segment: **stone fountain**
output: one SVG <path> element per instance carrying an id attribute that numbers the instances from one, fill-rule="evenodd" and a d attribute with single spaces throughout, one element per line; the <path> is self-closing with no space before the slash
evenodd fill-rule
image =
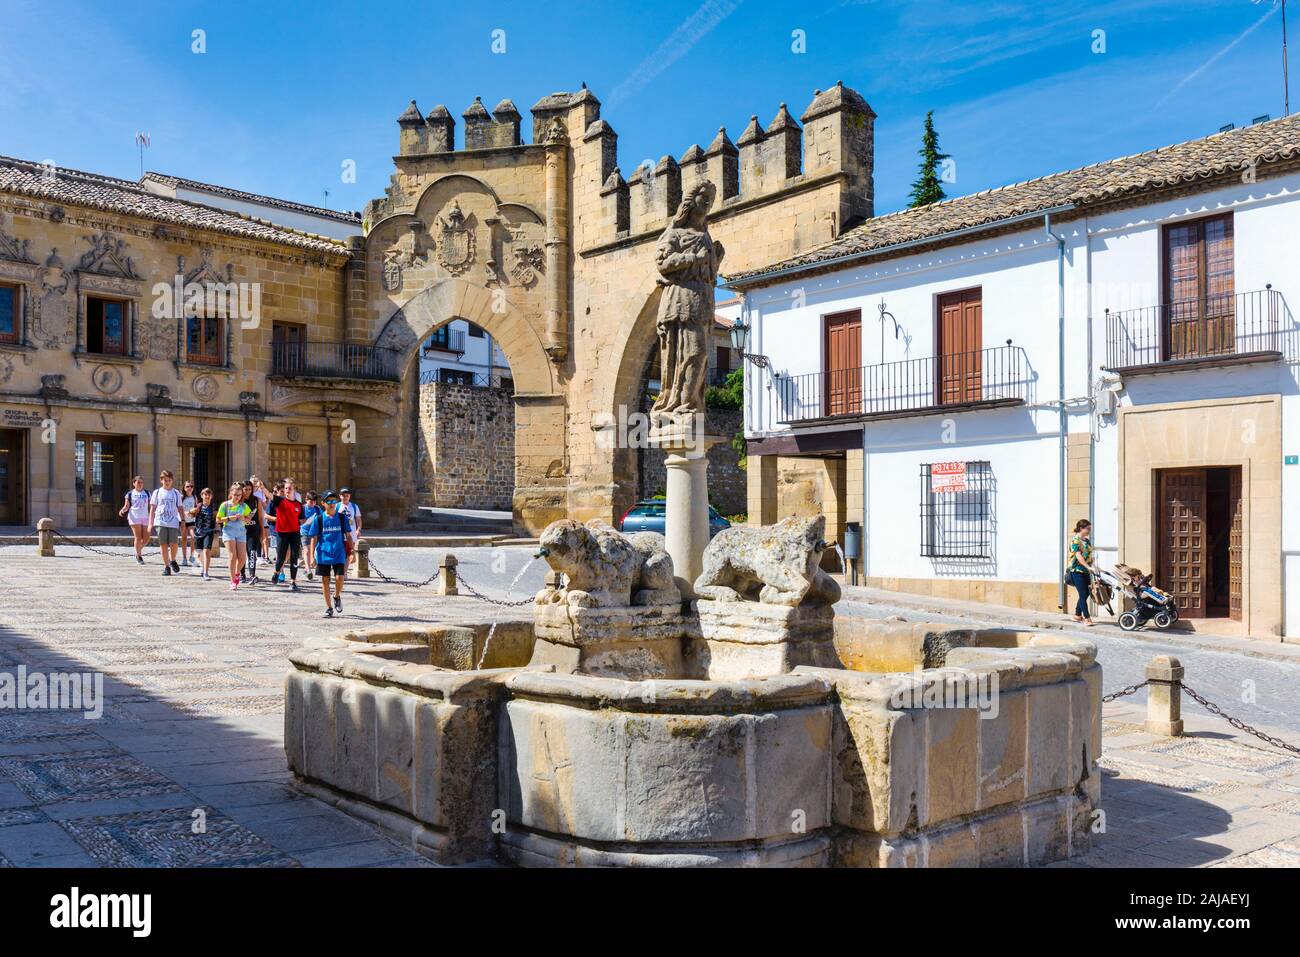
<path id="1" fill-rule="evenodd" d="M 301 788 L 400 835 L 441 863 L 492 860 L 526 866 L 992 866 L 1048 863 L 1086 851 L 1099 792 L 1101 673 L 1091 643 L 1025 632 L 834 615 L 840 586 L 822 570 L 825 519 L 789 518 L 767 528 L 733 527 L 708 540 L 702 353 L 721 247 L 709 239 L 703 216 L 713 198 L 706 182 L 689 192 L 657 248 L 663 290 L 658 321 L 665 385 L 655 409 L 657 439 L 668 447 L 668 535 L 624 535 L 605 523 L 561 520 L 546 528 L 539 543 L 553 574 L 524 619 L 485 619 L 478 625 L 366 631 L 310 643 L 294 653 L 286 687 L 286 752 Z"/>

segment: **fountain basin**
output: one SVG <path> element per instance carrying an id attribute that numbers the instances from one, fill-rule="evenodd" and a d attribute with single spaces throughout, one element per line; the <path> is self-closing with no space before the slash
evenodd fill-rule
<path id="1" fill-rule="evenodd" d="M 1042 634 L 885 620 L 837 619 L 832 666 L 802 665 L 787 674 L 735 679 L 656 678 L 641 680 L 558 672 L 552 664 L 531 664 L 534 625 L 520 620 L 453 628 L 384 629 L 313 641 L 290 655 L 293 668 L 286 681 L 286 753 L 299 784 L 311 793 L 401 835 L 424 854 L 445 863 L 493 860 L 521 865 L 730 866 L 909 866 L 1037 864 L 1065 858 L 1086 849 L 1099 786 L 1101 672 L 1090 643 Z M 997 681 L 996 708 L 958 694 Z"/>

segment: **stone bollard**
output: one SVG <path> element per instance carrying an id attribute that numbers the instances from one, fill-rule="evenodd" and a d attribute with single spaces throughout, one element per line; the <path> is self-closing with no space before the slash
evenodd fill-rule
<path id="1" fill-rule="evenodd" d="M 1145 730 L 1149 733 L 1165 736 L 1183 736 L 1183 722 L 1181 718 L 1181 681 L 1184 675 L 1184 668 L 1176 657 L 1161 655 L 1153 658 L 1147 666 L 1146 675 L 1148 682 L 1148 706 Z"/>
<path id="2" fill-rule="evenodd" d="M 43 557 L 55 557 L 54 540 L 55 523 L 51 517 L 43 517 L 37 522 L 38 548 L 38 556 Z"/>
<path id="3" fill-rule="evenodd" d="M 456 571 L 458 560 L 454 554 L 448 553 L 443 556 L 438 567 L 437 594 L 453 596 L 458 594 Z"/>
<path id="4" fill-rule="evenodd" d="M 364 539 L 359 539 L 355 545 L 357 568 L 357 578 L 371 578 L 370 570 L 369 559 L 370 544 Z"/>

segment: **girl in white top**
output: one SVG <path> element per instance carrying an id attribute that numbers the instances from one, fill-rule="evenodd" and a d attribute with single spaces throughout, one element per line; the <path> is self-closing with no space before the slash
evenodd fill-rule
<path id="1" fill-rule="evenodd" d="M 181 566 L 188 566 L 192 564 L 197 568 L 199 564 L 198 556 L 194 552 L 194 539 L 193 530 L 195 519 L 191 516 L 191 512 L 198 507 L 198 498 L 192 481 L 185 481 L 182 492 L 182 508 L 180 532 L 181 541 L 180 546 L 182 555 Z"/>
<path id="2" fill-rule="evenodd" d="M 149 539 L 149 523 L 150 497 L 142 477 L 138 475 L 132 479 L 132 489 L 125 494 L 123 507 L 119 512 L 119 516 L 125 516 L 133 533 L 135 556 L 139 565 L 144 565 L 142 552 Z"/>

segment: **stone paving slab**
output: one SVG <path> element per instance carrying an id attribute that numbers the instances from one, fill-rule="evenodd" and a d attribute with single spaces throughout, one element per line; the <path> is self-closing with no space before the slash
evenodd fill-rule
<path id="1" fill-rule="evenodd" d="M 62 547 L 56 559 L 39 559 L 26 547 L 0 547 L 6 590 L 0 609 L 0 669 L 29 666 L 105 672 L 106 711 L 98 721 L 67 712 L 0 712 L 0 866 L 429 866 L 429 862 L 389 836 L 292 788 L 282 749 L 283 654 L 309 635 L 336 635 L 365 625 L 399 622 L 475 622 L 528 614 L 379 581 L 349 582 L 342 619 L 319 618 L 323 600 L 310 582 L 297 595 L 271 585 L 232 593 L 221 583 L 160 574 L 156 563 L 140 569 L 125 550 L 103 555 Z M 1144 696 L 1140 693 L 1106 705 L 1101 806 L 1107 826 L 1090 853 L 1063 866 L 1300 866 L 1300 760 L 1232 729 L 1184 699 L 1185 739 L 1166 739 L 1144 732 Z M 1201 690 L 1239 687 L 1243 673 L 1259 677 L 1263 703 L 1289 688 L 1288 703 L 1273 704 L 1279 715 L 1293 711 L 1300 665 L 1227 654 L 1195 659 L 1187 680 Z M 526 564 L 532 549 L 458 551 L 463 573 L 484 592 L 501 598 L 523 569 L 513 596 L 534 592 L 545 568 Z M 1108 691 L 1139 680 L 1150 645 L 1129 640 L 1099 643 Z M 403 548 L 389 554 L 385 571 L 413 580 L 424 578 L 441 553 Z M 891 606 L 850 602 L 841 612 L 884 617 Z M 206 812 L 206 832 L 193 833 L 194 810 Z"/>

